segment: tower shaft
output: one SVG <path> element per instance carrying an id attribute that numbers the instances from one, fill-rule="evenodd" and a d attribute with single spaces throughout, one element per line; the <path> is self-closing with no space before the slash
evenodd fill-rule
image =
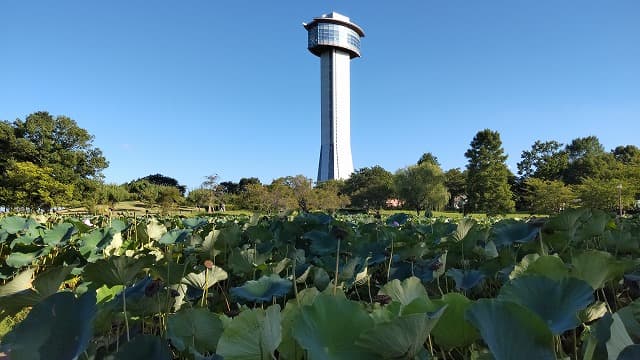
<path id="1" fill-rule="evenodd" d="M 353 165 L 350 140 L 350 56 L 348 52 L 335 48 L 324 51 L 320 56 L 321 60 L 321 145 L 318 175 L 319 182 L 331 179 L 347 179 L 353 172 Z"/>

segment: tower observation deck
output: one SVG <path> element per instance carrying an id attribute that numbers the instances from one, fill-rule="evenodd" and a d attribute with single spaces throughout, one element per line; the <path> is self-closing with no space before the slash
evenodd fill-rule
<path id="1" fill-rule="evenodd" d="M 310 23 L 303 24 L 308 33 L 308 51 L 321 58 L 321 146 L 317 182 L 333 179 L 346 179 L 354 172 L 350 140 L 350 59 L 360 56 L 360 39 L 365 36 L 363 30 L 346 16 L 333 12 L 313 19 Z"/>

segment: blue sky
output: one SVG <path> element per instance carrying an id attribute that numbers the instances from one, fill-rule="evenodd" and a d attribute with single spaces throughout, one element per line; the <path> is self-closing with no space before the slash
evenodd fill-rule
<path id="1" fill-rule="evenodd" d="M 608 150 L 618 145 L 640 144 L 640 2 L 635 0 L 596 1 L 508 0 L 307 1 L 203 1 L 38 1 L 1 0 L 0 5 L 0 119 L 10 121 L 40 110 L 71 117 L 96 137 L 93 144 L 101 149 L 111 164 L 104 172 L 106 182 L 121 183 L 158 172 L 175 178 L 191 188 L 198 187 L 206 175 L 218 173 L 223 181 L 255 176 L 267 184 L 277 177 L 300 174 L 315 178 L 320 145 L 319 60 L 306 50 L 306 33 L 301 23 L 333 10 L 346 15 L 365 30 L 361 58 L 351 61 L 351 110 L 352 150 L 355 169 L 379 165 L 392 172 L 414 163 L 425 151 L 437 155 L 444 169 L 466 166 L 465 152 L 477 131 L 489 128 L 500 132 L 511 170 L 535 140 L 556 140 L 566 143 L 577 137 L 596 135 Z"/>

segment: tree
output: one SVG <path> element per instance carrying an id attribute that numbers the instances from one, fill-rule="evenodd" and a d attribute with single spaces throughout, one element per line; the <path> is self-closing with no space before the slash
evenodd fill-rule
<path id="1" fill-rule="evenodd" d="M 626 165 L 640 165 L 640 149 L 633 145 L 627 145 L 625 146 L 618 146 L 611 151 L 616 161 L 620 162 Z"/>
<path id="2" fill-rule="evenodd" d="M 420 165 L 427 162 L 433 164 L 437 166 L 440 166 L 440 164 L 436 156 L 429 152 L 425 153 L 424 153 L 419 160 L 418 159 L 417 165 Z"/>
<path id="3" fill-rule="evenodd" d="M 448 169 L 444 174 L 445 180 L 444 184 L 451 196 L 449 204 L 449 208 L 456 208 L 454 202 L 457 201 L 464 201 L 461 197 L 465 195 L 466 189 L 466 171 L 462 171 L 458 168 Z"/>
<path id="4" fill-rule="evenodd" d="M 29 115 L 24 121 L 18 119 L 13 122 L 0 121 L 0 176 L 0 186 L 8 186 L 5 182 L 7 179 L 6 172 L 10 163 L 24 163 L 28 162 L 42 169 L 46 168 L 51 178 L 60 183 L 67 185 L 73 185 L 72 199 L 82 201 L 95 187 L 95 183 L 102 179 L 101 171 L 109 165 L 101 151 L 92 144 L 94 137 L 70 118 L 63 116 L 52 117 L 48 112 L 37 112 Z"/>
<path id="5" fill-rule="evenodd" d="M 635 201 L 635 196 L 638 191 L 638 187 L 637 183 L 632 182 L 619 178 L 604 179 L 592 178 L 585 178 L 581 184 L 575 186 L 578 197 L 582 206 L 604 210 L 617 211 L 621 199 L 623 208 L 629 208 L 633 206 Z"/>
<path id="6" fill-rule="evenodd" d="M 209 190 L 202 188 L 191 190 L 188 194 L 187 199 L 187 203 L 188 203 L 197 207 L 206 207 L 209 202 L 210 194 Z"/>
<path id="7" fill-rule="evenodd" d="M 410 166 L 400 170 L 396 173 L 394 178 L 396 191 L 400 199 L 404 201 L 405 205 L 416 210 L 418 214 L 423 209 L 427 211 L 434 210 L 440 210 L 446 205 L 449 200 L 450 195 L 444 185 L 445 179 L 441 169 L 437 165 L 430 162 L 426 162 L 421 165 Z"/>
<path id="8" fill-rule="evenodd" d="M 40 167 L 30 162 L 10 162 L 6 168 L 2 194 L 0 197 L 5 198 L 5 205 L 10 208 L 27 208 L 32 210 L 41 209 L 47 211 L 54 207 L 67 203 L 73 196 L 74 185 L 60 182 L 51 175 L 52 169 L 45 167 Z"/>
<path id="9" fill-rule="evenodd" d="M 576 197 L 570 187 L 565 185 L 562 181 L 556 180 L 546 180 L 535 178 L 528 178 L 525 182 L 526 190 L 525 199 L 531 212 L 539 214 L 556 214 L 565 209 L 571 207 Z"/>
<path id="10" fill-rule="evenodd" d="M 205 180 L 202 184 L 201 187 L 209 192 L 208 205 L 207 212 L 211 213 L 213 211 L 215 202 L 219 195 L 220 190 L 218 182 L 219 178 L 218 174 L 214 174 L 205 176 Z"/>
<path id="11" fill-rule="evenodd" d="M 345 181 L 343 180 L 332 179 L 324 181 L 317 185 L 314 189 L 315 196 L 314 197 L 315 201 L 312 205 L 312 208 L 319 209 L 330 212 L 334 212 L 337 210 L 346 206 L 351 202 L 348 196 L 344 194 L 342 190 L 345 185 Z"/>
<path id="12" fill-rule="evenodd" d="M 603 171 L 607 168 L 614 166 L 615 158 L 611 153 L 606 153 L 603 147 L 596 136 L 590 136 L 586 137 L 573 139 L 571 143 L 566 146 L 565 151 L 568 157 L 568 165 L 563 174 L 563 180 L 568 184 L 580 184 L 586 178 L 597 178 L 599 172 Z"/>
<path id="13" fill-rule="evenodd" d="M 357 170 L 344 182 L 344 193 L 351 198 L 351 202 L 352 206 L 364 208 L 373 208 L 378 209 L 384 207 L 387 200 L 393 197 L 394 191 L 393 174 L 389 172 L 380 166 L 377 165 L 370 168 L 365 167 Z"/>
<path id="14" fill-rule="evenodd" d="M 503 151 L 499 133 L 488 128 L 477 133 L 470 144 L 470 148 L 464 154 L 469 160 L 467 166 L 467 179 L 466 184 L 468 200 L 467 208 L 473 211 L 485 212 L 490 215 L 501 214 L 513 211 L 515 205 L 508 181 L 510 173 L 505 162 L 507 158 Z"/>
<path id="15" fill-rule="evenodd" d="M 181 196 L 184 196 L 186 192 L 186 186 L 182 185 L 175 179 L 158 173 L 158 174 L 149 175 L 138 180 L 145 180 L 152 184 L 162 186 L 166 186 L 175 187 L 179 192 Z"/>
<path id="16" fill-rule="evenodd" d="M 518 173 L 523 181 L 531 177 L 535 177 L 544 180 L 560 180 L 564 172 L 568 166 L 568 154 L 561 148 L 564 145 L 554 140 L 543 142 L 538 140 L 532 145 L 531 150 L 522 152 L 521 157 L 522 160 L 517 164 Z"/>

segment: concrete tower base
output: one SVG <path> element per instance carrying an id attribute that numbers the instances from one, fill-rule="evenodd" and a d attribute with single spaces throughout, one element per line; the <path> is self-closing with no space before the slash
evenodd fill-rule
<path id="1" fill-rule="evenodd" d="M 331 179 L 347 179 L 354 171 L 351 151 L 350 136 L 350 55 L 345 51 L 334 48 L 321 53 L 321 145 L 318 175 L 319 182 Z"/>

